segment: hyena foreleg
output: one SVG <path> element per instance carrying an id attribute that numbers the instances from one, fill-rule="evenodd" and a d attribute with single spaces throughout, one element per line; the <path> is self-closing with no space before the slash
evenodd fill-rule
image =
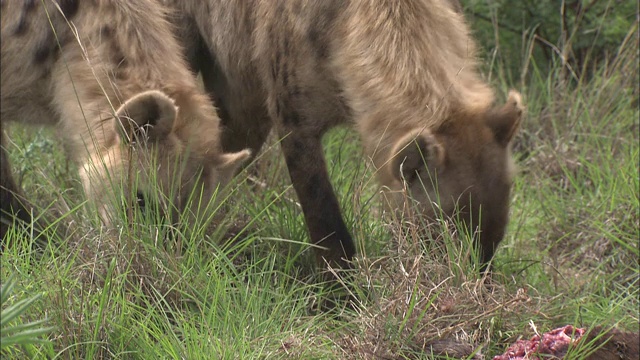
<path id="1" fill-rule="evenodd" d="M 303 136 L 296 130 L 288 132 L 281 131 L 282 140 L 281 144 L 292 183 L 300 201 L 306 223 L 310 233 L 311 240 L 315 247 L 314 252 L 318 266 L 323 269 L 329 268 L 338 270 L 350 268 L 350 263 L 355 253 L 355 245 L 342 218 L 339 204 L 330 182 L 324 157 L 320 136 Z M 332 278 L 332 274 L 327 274 L 326 278 Z"/>
<path id="2" fill-rule="evenodd" d="M 22 223 L 22 225 L 29 225 L 33 223 L 31 206 L 23 195 L 22 191 L 15 181 L 13 177 L 6 148 L 6 142 L 5 135 L 2 133 L 0 145 L 0 176 L 1 180 L 0 187 L 0 252 L 4 247 L 4 239 L 12 224 Z"/>

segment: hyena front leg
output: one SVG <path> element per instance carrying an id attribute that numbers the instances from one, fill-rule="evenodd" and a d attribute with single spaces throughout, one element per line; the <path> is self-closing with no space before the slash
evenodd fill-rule
<path id="1" fill-rule="evenodd" d="M 8 154 L 5 148 L 6 142 L 5 135 L 2 133 L 0 144 L 0 252 L 4 246 L 5 235 L 9 231 L 10 227 L 18 223 L 27 224 L 32 224 L 31 210 L 29 205 L 22 193 L 22 191 L 16 183 L 13 177 L 8 157 Z"/>
<path id="2" fill-rule="evenodd" d="M 322 269 L 327 269 L 327 265 L 334 269 L 348 269 L 355 252 L 355 246 L 341 215 L 339 204 L 330 182 L 326 165 L 324 158 L 320 135 L 307 135 L 295 130 L 291 131 L 282 129 L 280 133 L 282 139 L 281 144 L 292 183 L 300 201 L 305 219 L 313 244 L 317 246 L 314 250 L 317 263 Z M 330 274 L 326 277 L 331 278 Z"/>

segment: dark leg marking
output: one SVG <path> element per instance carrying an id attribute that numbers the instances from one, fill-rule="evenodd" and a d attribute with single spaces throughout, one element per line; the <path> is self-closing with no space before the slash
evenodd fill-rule
<path id="1" fill-rule="evenodd" d="M 24 36 L 28 32 L 29 26 L 28 20 L 26 15 L 24 14 L 26 13 L 22 13 L 18 22 L 18 24 L 15 29 L 14 28 L 13 34 L 18 37 Z"/>
<path id="2" fill-rule="evenodd" d="M 325 1 L 318 12 L 317 16 L 313 17 L 307 33 L 307 38 L 312 47 L 315 52 L 318 59 L 326 59 L 329 55 L 331 38 L 328 34 L 332 34 L 331 29 L 335 24 L 335 20 L 339 14 L 341 9 L 344 5 L 342 1 Z"/>
<path id="3" fill-rule="evenodd" d="M 125 56 L 121 46 L 116 37 L 111 39 L 110 43 L 111 61 L 116 65 L 120 67 L 127 67 L 127 60 Z"/>
<path id="4" fill-rule="evenodd" d="M 22 11 L 19 19 L 18 24 L 14 30 L 13 34 L 18 37 L 23 36 L 28 33 L 29 27 L 29 18 L 31 17 L 31 13 L 36 9 L 36 0 L 28 0 L 24 2 Z M 3 4 L 4 6 L 4 1 Z"/>
<path id="5" fill-rule="evenodd" d="M 78 11 L 80 3 L 80 1 L 78 0 L 57 0 L 63 15 L 65 16 L 67 20 L 69 20 L 75 16 Z"/>
<path id="6" fill-rule="evenodd" d="M 24 4 L 24 8 L 23 8 L 25 12 L 29 12 L 35 9 L 37 4 L 38 0 L 25 0 Z"/>
<path id="7" fill-rule="evenodd" d="M 55 39 L 51 36 L 47 36 L 44 41 L 39 44 L 36 49 L 34 56 L 34 63 L 37 65 L 41 65 L 45 63 L 48 59 L 52 58 L 57 51 L 58 50 L 58 46 Z"/>

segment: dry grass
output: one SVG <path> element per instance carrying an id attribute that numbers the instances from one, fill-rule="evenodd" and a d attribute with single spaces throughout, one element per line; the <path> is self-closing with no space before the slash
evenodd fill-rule
<path id="1" fill-rule="evenodd" d="M 444 358 L 485 358 L 500 352 L 516 340 L 569 323 L 579 326 L 604 325 L 637 331 L 640 220 L 638 178 L 638 54 L 636 32 L 630 32 L 618 55 L 590 79 L 532 78 L 527 92 L 529 113 L 515 148 L 521 171 L 515 185 L 511 224 L 507 237 L 498 250 L 491 277 L 480 276 L 468 235 L 458 233 L 449 220 L 430 226 L 412 218 L 396 219 L 385 215 L 371 171 L 361 156 L 355 133 L 343 130 L 334 131 L 325 141 L 330 170 L 346 219 L 360 248 L 351 289 L 358 298 L 355 308 L 336 315 L 309 311 L 324 291 L 315 282 L 307 232 L 275 138 L 255 163 L 244 172 L 228 206 L 226 223 L 216 222 L 208 233 L 180 232 L 169 242 L 161 228 L 143 224 L 132 228 L 103 230 L 95 216 L 83 206 L 77 181 L 62 159 L 62 151 L 27 136 L 12 151 L 14 163 L 31 164 L 23 169 L 24 187 L 59 225 L 48 230 L 55 243 L 36 259 L 18 251 L 2 255 L 2 276 L 12 271 L 23 275 L 24 291 L 47 292 L 31 316 L 46 314 L 57 327 L 50 339 L 52 345 L 32 353 L 53 358 L 226 358 L 429 359 L 439 354 Z M 31 143 L 44 144 L 45 152 L 33 155 L 24 150 Z"/>

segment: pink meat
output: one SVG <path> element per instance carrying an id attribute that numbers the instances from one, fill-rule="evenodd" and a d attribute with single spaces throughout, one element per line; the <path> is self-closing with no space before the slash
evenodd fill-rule
<path id="1" fill-rule="evenodd" d="M 493 360 L 536 360 L 549 359 L 549 354 L 561 360 L 567 352 L 570 346 L 577 341 L 584 335 L 585 330 L 580 328 L 574 328 L 571 324 L 564 327 L 555 329 L 543 334 L 541 339 L 538 335 L 533 336 L 530 340 L 519 340 L 507 349 L 505 353 L 494 357 Z M 537 355 L 543 355 L 541 358 Z"/>

